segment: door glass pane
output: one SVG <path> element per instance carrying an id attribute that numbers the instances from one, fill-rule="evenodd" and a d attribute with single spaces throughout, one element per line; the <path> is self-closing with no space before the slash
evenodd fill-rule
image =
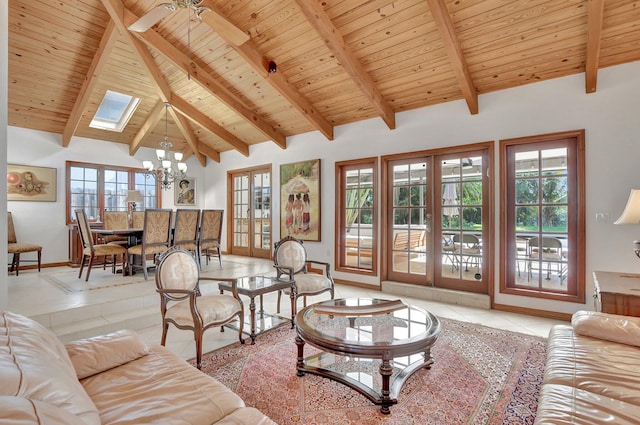
<path id="1" fill-rule="evenodd" d="M 464 281 L 482 281 L 482 273 L 483 256 L 482 247 L 483 223 L 483 166 L 482 157 L 472 157 L 450 158 L 441 161 L 441 197 L 442 201 L 441 216 L 441 276 L 450 279 L 458 279 Z"/>
<path id="2" fill-rule="evenodd" d="M 374 211 L 371 207 L 373 206 L 373 168 L 365 166 L 361 168 L 354 165 L 352 169 L 343 170 L 344 193 L 342 222 L 344 226 L 343 232 L 345 243 L 342 253 L 341 265 L 347 267 L 368 270 L 373 270 L 373 217 Z"/>
<path id="3" fill-rule="evenodd" d="M 515 195 L 515 230 L 516 248 L 515 263 L 516 286 L 549 290 L 562 290 L 569 269 L 568 264 L 568 201 L 569 197 L 566 148 L 554 148 L 552 149 L 528 150 L 515 153 Z"/>
<path id="4" fill-rule="evenodd" d="M 242 175 L 234 177 L 233 201 L 234 205 L 234 226 L 234 245 L 238 247 L 249 247 L 249 177 L 246 175 Z"/>
<path id="5" fill-rule="evenodd" d="M 393 166 L 393 220 L 392 248 L 390 258 L 392 272 L 426 275 L 427 271 L 426 234 L 429 217 L 427 212 L 428 194 L 427 162 L 415 162 L 417 163 L 399 164 Z"/>
<path id="6" fill-rule="evenodd" d="M 270 192 L 271 188 L 270 173 L 256 173 L 253 177 L 253 198 L 252 203 L 253 207 L 254 233 L 253 239 L 254 241 L 254 248 L 263 249 L 270 249 L 271 242 L 270 237 L 270 213 L 271 209 Z"/>

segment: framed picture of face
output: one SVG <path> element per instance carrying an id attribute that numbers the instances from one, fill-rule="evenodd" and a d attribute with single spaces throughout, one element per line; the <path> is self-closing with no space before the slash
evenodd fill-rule
<path id="1" fill-rule="evenodd" d="M 55 202 L 57 194 L 57 169 L 53 168 L 24 165 L 19 165 L 7 164 L 7 201 L 36 201 Z"/>
<path id="2" fill-rule="evenodd" d="M 321 228 L 320 179 L 320 159 L 280 165 L 280 197 L 281 207 L 280 228 L 281 238 L 289 236 L 308 241 L 321 241 Z"/>
<path id="3" fill-rule="evenodd" d="M 175 182 L 176 185 L 174 189 L 174 204 L 177 206 L 196 206 L 196 178 L 187 178 L 182 179 Z"/>

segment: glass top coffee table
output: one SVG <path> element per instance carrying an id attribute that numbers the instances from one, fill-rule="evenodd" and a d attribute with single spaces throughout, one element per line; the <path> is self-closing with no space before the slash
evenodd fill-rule
<path id="1" fill-rule="evenodd" d="M 277 315 L 265 313 L 263 309 L 263 295 L 267 293 L 274 292 L 286 289 L 293 289 L 290 293 L 291 302 L 293 307 L 295 292 L 294 282 L 287 279 L 280 279 L 274 276 L 250 276 L 237 279 L 237 290 L 238 294 L 245 295 L 250 298 L 250 302 L 249 319 L 251 344 L 255 344 L 256 335 L 274 328 L 284 323 L 292 323 L 293 317 L 287 318 Z M 221 294 L 225 291 L 231 291 L 231 285 L 227 282 L 219 282 L 218 287 Z M 260 309 L 256 320 L 256 310 L 255 297 L 260 296 Z"/>
<path id="2" fill-rule="evenodd" d="M 311 373 L 335 380 L 351 387 L 381 406 L 381 413 L 389 414 L 391 405 L 396 403 L 402 386 L 409 376 L 421 368 L 430 368 L 433 362 L 430 351 L 440 332 L 440 322 L 434 315 L 420 308 L 405 304 L 401 301 L 364 298 L 330 300 L 311 305 L 299 311 L 296 317 L 297 371 L 298 376 Z M 305 342 L 324 352 L 305 358 L 304 353 Z"/>

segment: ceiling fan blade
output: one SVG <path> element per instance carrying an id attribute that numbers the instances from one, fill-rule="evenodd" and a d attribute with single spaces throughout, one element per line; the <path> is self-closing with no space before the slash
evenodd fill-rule
<path id="1" fill-rule="evenodd" d="M 170 14 L 175 11 L 175 7 L 170 3 L 165 3 L 157 6 L 153 9 L 148 12 L 127 28 L 131 31 L 138 32 L 144 32 L 150 28 L 155 24 Z"/>
<path id="2" fill-rule="evenodd" d="M 230 22 L 224 17 L 213 10 L 209 8 L 203 8 L 202 12 L 199 15 L 202 21 L 209 25 L 212 29 L 218 33 L 224 38 L 235 45 L 239 46 L 249 40 L 249 35 L 244 32 Z"/>

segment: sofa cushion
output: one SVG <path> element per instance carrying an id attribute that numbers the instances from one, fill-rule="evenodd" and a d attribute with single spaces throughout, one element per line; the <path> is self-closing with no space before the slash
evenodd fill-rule
<path id="1" fill-rule="evenodd" d="M 637 425 L 640 414 L 640 407 L 635 405 L 601 395 L 564 385 L 546 384 L 542 387 L 534 425 L 600 425 L 604 424 L 627 425 Z"/>
<path id="2" fill-rule="evenodd" d="M 640 346 L 640 318 L 627 316 L 616 315 L 599 312 L 587 311 L 578 311 L 572 315 L 572 326 L 576 333 L 582 335 L 629 345 Z"/>
<path id="3" fill-rule="evenodd" d="M 36 400 L 30 400 L 22 397 L 10 396 L 0 396 L 0 401 L 1 423 L 4 425 L 84 425 L 84 422 L 78 417 L 68 412 L 67 410 L 56 407 L 44 402 Z"/>
<path id="4" fill-rule="evenodd" d="M 547 348 L 547 357 L 544 376 L 544 384 L 558 384 L 576 388 L 635 405 L 640 406 L 640 369 L 638 365 L 640 349 L 632 346 L 584 336 L 576 334 L 571 326 L 565 325 L 555 325 L 550 332 Z"/>
<path id="5" fill-rule="evenodd" d="M 113 333 L 79 340 L 66 344 L 66 348 L 72 363 L 79 379 L 83 379 L 129 362 L 147 354 L 149 351 L 147 346 L 139 337 L 135 332 L 128 330 L 122 330 Z"/>
<path id="6" fill-rule="evenodd" d="M 236 410 L 245 406 L 241 398 L 219 382 L 196 369 L 164 347 L 156 345 L 149 348 L 149 354 L 117 367 L 81 380 L 83 386 L 98 408 L 103 425 L 116 424 L 123 425 L 180 423 L 196 425 L 216 423 Z"/>
<path id="7" fill-rule="evenodd" d="M 100 424 L 99 415 L 95 406 L 79 382 L 66 350 L 64 346 L 52 332 L 33 320 L 20 315 L 3 311 L 0 315 L 0 384 L 0 395 L 17 396 L 44 402 L 67 411 L 79 417 L 87 424 Z"/>

